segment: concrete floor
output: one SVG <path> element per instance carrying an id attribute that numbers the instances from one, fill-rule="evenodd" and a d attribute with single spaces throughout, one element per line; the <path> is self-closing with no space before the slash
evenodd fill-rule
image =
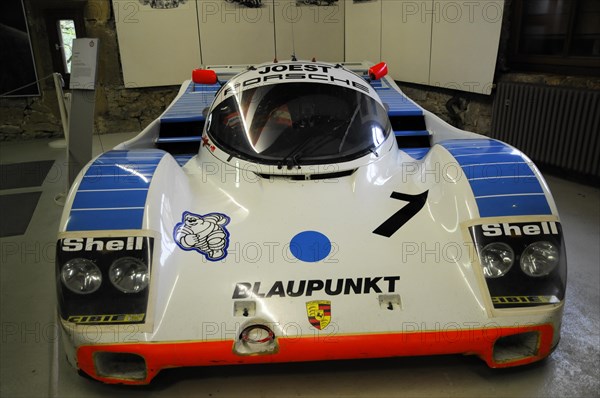
<path id="1" fill-rule="evenodd" d="M 0 162 L 7 163 L 52 159 L 58 160 L 43 184 L 43 192 L 26 235 L 0 239 L 1 344 L 0 381 L 0 397 L 104 397 L 108 396 L 181 397 L 199 396 L 216 397 L 346 396 L 355 397 L 401 396 L 414 397 L 442 396 L 509 397 L 600 397 L 600 276 L 599 272 L 600 244 L 600 190 L 548 176 L 547 180 L 557 201 L 566 238 L 569 269 L 567 301 L 562 330 L 562 341 L 551 357 L 543 362 L 522 368 L 499 370 L 488 369 L 485 363 L 474 357 L 448 356 L 261 366 L 201 368 L 169 370 L 160 374 L 150 386 L 139 388 L 105 385 L 80 377 L 66 362 L 56 335 L 54 280 L 54 258 L 57 227 L 62 208 L 54 203 L 55 196 L 65 190 L 64 150 L 50 149 L 45 140 L 28 143 L 0 143 Z M 95 138 L 94 153 L 107 150 L 131 135 L 115 134 Z M 0 193 L 17 193 L 28 190 L 12 190 Z"/>

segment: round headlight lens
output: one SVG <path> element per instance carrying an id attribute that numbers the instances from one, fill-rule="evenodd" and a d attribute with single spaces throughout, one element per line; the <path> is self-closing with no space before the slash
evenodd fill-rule
<path id="1" fill-rule="evenodd" d="M 512 266 L 514 262 L 514 252 L 510 246 L 504 243 L 498 242 L 487 244 L 481 251 L 481 262 L 483 269 L 484 276 L 487 278 L 497 278 L 506 274 Z"/>
<path id="2" fill-rule="evenodd" d="M 149 274 L 147 265 L 139 259 L 131 257 L 123 257 L 113 262 L 109 269 L 109 278 L 112 284 L 119 290 L 125 293 L 137 293 L 143 290 L 148 286 L 149 280 Z"/>
<path id="3" fill-rule="evenodd" d="M 89 294 L 94 292 L 102 285 L 102 275 L 100 269 L 96 266 L 94 262 L 88 259 L 80 258 L 68 260 L 62 268 L 60 276 L 63 284 L 71 291 L 78 294 Z"/>
<path id="4" fill-rule="evenodd" d="M 552 272 L 559 262 L 559 250 L 555 245 L 547 241 L 540 241 L 531 244 L 525 249 L 521 256 L 520 262 L 521 268 L 526 275 L 533 277 L 538 277 L 545 276 Z"/>

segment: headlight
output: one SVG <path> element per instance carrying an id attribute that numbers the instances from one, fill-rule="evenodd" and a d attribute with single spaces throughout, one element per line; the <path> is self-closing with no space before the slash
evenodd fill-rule
<path id="1" fill-rule="evenodd" d="M 65 263 L 61 271 L 61 280 L 66 287 L 73 292 L 79 294 L 89 294 L 94 292 L 102 285 L 102 275 L 100 269 L 91 260 L 82 258 L 74 258 Z"/>
<path id="2" fill-rule="evenodd" d="M 530 244 L 521 255 L 520 266 L 524 273 L 532 277 L 539 277 L 547 275 L 553 271 L 559 262 L 559 252 L 557 247 L 553 244 L 547 241 L 541 241 Z"/>
<path id="3" fill-rule="evenodd" d="M 109 269 L 109 278 L 112 284 L 119 290 L 125 293 L 136 293 L 142 291 L 148 286 L 149 280 L 149 274 L 147 265 L 140 260 L 132 257 L 123 257 L 113 262 Z"/>
<path id="4" fill-rule="evenodd" d="M 512 266 L 514 262 L 514 252 L 510 246 L 504 243 L 496 242 L 487 245 L 482 249 L 480 255 L 484 276 L 487 278 L 497 278 L 506 274 Z"/>

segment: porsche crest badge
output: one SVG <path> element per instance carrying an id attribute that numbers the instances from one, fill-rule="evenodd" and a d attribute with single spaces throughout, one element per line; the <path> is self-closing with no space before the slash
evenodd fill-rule
<path id="1" fill-rule="evenodd" d="M 323 300 L 319 301 L 311 301 L 306 303 L 306 307 L 307 311 L 308 319 L 312 326 L 320 330 L 325 329 L 329 324 L 331 320 L 331 301 Z"/>

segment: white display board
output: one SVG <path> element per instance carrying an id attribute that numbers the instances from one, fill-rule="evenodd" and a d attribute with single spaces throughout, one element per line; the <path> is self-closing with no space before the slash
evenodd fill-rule
<path id="1" fill-rule="evenodd" d="M 263 63 L 273 59 L 275 53 L 274 14 L 273 0 L 263 0 L 261 7 L 251 8 L 239 3 L 222 0 L 198 0 L 198 18 L 200 29 L 200 37 L 203 63 L 207 65 L 220 65 Z"/>
<path id="2" fill-rule="evenodd" d="M 275 31 L 277 55 L 280 60 L 289 60 L 291 55 L 294 51 L 298 59 L 311 60 L 313 57 L 320 61 L 339 62 L 345 60 L 344 51 L 344 21 L 345 17 L 343 1 L 337 1 L 329 5 L 306 4 L 303 0 L 276 0 L 275 5 Z"/>
<path id="3" fill-rule="evenodd" d="M 125 87 L 138 87 L 176 85 L 189 78 L 192 69 L 202 64 L 198 31 L 197 12 L 197 5 L 195 1 L 179 2 L 177 7 L 171 8 L 155 8 L 143 1 L 135 0 L 112 0 L 116 23 Z"/>
<path id="4" fill-rule="evenodd" d="M 345 57 L 347 62 L 368 60 L 375 63 L 381 60 L 381 23 L 382 3 L 390 1 L 382 0 L 359 1 L 351 0 L 345 0 Z"/>
<path id="5" fill-rule="evenodd" d="M 384 0 L 382 7 L 382 60 L 387 61 L 392 77 L 397 80 L 422 84 L 429 84 L 430 55 L 431 49 L 432 14 L 433 0 L 418 1 L 408 0 Z"/>
<path id="6" fill-rule="evenodd" d="M 500 0 L 483 0 L 475 2 L 467 0 L 448 1 L 444 0 L 263 0 L 260 7 L 249 7 L 250 0 L 113 0 L 125 87 L 176 85 L 189 78 L 191 70 L 201 65 L 253 64 L 272 61 L 276 56 L 279 60 L 289 60 L 294 52 L 298 59 L 312 59 L 334 62 L 387 61 L 392 78 L 397 80 L 487 94 L 491 92 L 501 28 L 504 1 Z"/>
<path id="7" fill-rule="evenodd" d="M 490 94 L 493 86 L 493 81 L 501 30 L 504 2 L 500 0 L 484 0 L 475 2 L 467 0 L 448 2 L 444 0 L 436 0 L 433 5 L 438 19 L 433 22 L 429 85 L 484 94 Z"/>
<path id="8" fill-rule="evenodd" d="M 483 94 L 490 94 L 492 88 L 503 15 L 503 0 L 484 0 L 476 2 L 465 0 L 454 1 L 436 0 L 394 0 L 382 2 L 382 58 L 388 62 L 392 76 L 397 80 Z"/>
<path id="9" fill-rule="evenodd" d="M 78 38 L 73 40 L 72 57 L 71 63 L 72 67 L 69 87 L 70 89 L 87 90 L 94 90 L 96 81 L 97 67 L 98 39 L 94 38 Z"/>

